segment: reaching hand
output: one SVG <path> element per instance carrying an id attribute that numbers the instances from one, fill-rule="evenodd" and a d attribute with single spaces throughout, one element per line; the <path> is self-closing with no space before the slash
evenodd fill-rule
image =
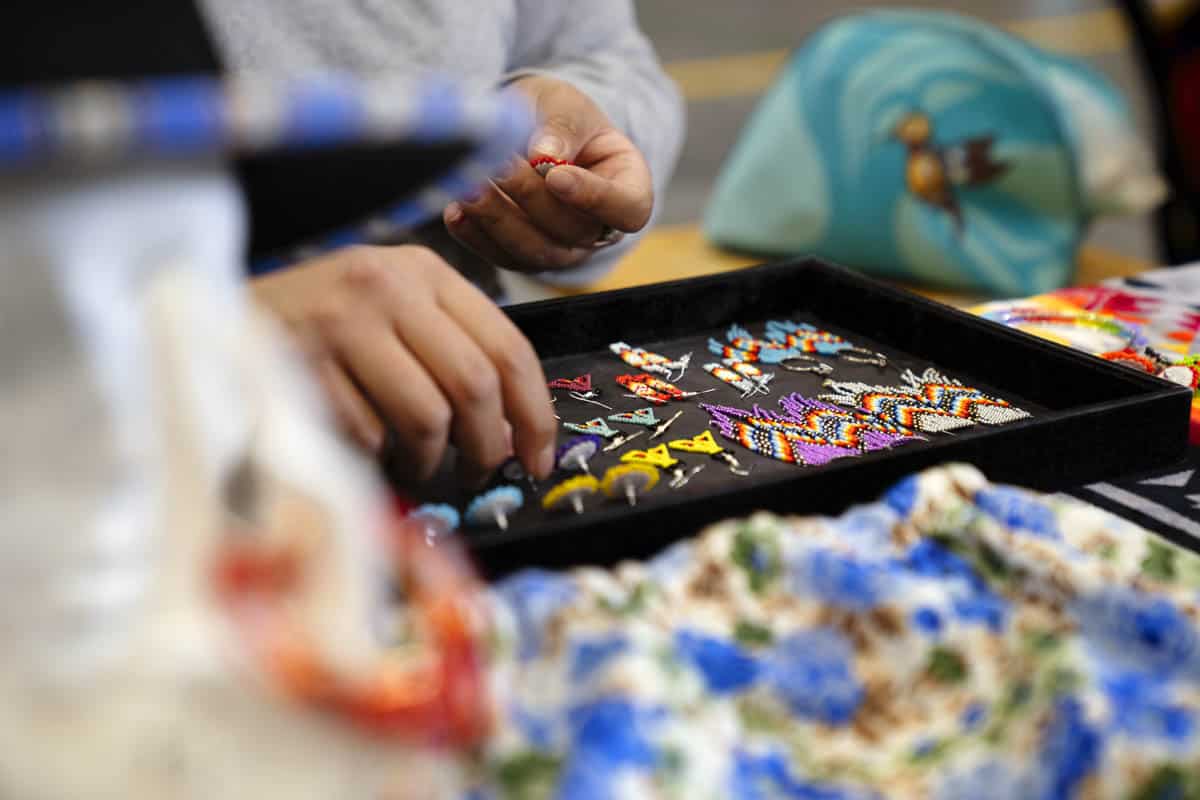
<path id="1" fill-rule="evenodd" d="M 639 231 L 649 221 L 654 201 L 650 169 L 636 146 L 614 126 L 594 102 L 567 82 L 544 76 L 530 76 L 513 84 L 531 96 L 541 122 L 527 153 L 512 161 L 505 176 L 495 180 L 472 202 L 450 204 L 443 214 L 449 232 L 481 257 L 499 267 L 525 272 L 557 271 L 579 265 L 598 249 L 617 242 L 621 234 Z M 543 178 L 528 162 L 539 155 L 575 164 L 556 166 Z"/>
<path id="2" fill-rule="evenodd" d="M 544 478 L 552 470 L 556 425 L 543 372 L 531 345 L 494 303 L 428 249 L 409 247 L 352 247 L 253 281 L 253 293 L 290 328 L 310 358 L 343 426 L 365 447 L 378 452 L 383 440 L 383 418 L 393 424 L 414 480 L 426 479 L 437 469 L 450 442 L 457 444 L 469 475 L 479 476 L 493 469 L 515 451 L 530 474 Z"/>

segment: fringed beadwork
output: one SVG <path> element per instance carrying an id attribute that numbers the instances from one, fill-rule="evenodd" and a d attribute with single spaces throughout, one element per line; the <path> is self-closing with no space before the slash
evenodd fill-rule
<path id="1" fill-rule="evenodd" d="M 727 332 L 726 337 L 730 346 L 740 353 L 740 357 L 734 353 L 723 357 L 732 357 L 742 361 L 754 361 L 771 364 L 776 364 L 788 358 L 804 352 L 782 343 L 753 337 L 747 329 L 737 325 L 731 325 Z"/>
<path id="2" fill-rule="evenodd" d="M 962 418 L 989 425 L 1002 425 L 1031 417 L 1030 413 L 1014 406 L 1006 400 L 986 393 L 943 375 L 933 368 L 929 368 L 919 376 L 907 369 L 900 377 L 912 392 L 930 405 Z"/>
<path id="3" fill-rule="evenodd" d="M 834 459 L 892 447 L 916 439 L 913 431 L 864 414 L 850 411 L 793 393 L 779 401 L 784 414 L 767 411 L 757 406 L 750 410 L 702 404 L 724 436 L 755 452 L 784 462 L 808 465 L 821 465 Z"/>
<path id="4" fill-rule="evenodd" d="M 851 362 L 871 364 L 881 367 L 887 366 L 888 361 L 885 355 L 858 346 L 841 336 L 819 329 L 812 325 L 802 323 L 770 321 L 766 324 L 768 338 L 803 352 L 827 356 L 834 356 Z"/>
<path id="5" fill-rule="evenodd" d="M 975 421 L 934 406 L 910 391 L 893 387 L 877 386 L 854 382 L 830 382 L 825 385 L 833 391 L 819 395 L 818 399 L 854 409 L 859 409 L 889 423 L 927 433 L 943 433 L 973 426 Z"/>
<path id="6" fill-rule="evenodd" d="M 873 415 L 843 409 L 796 393 L 780 398 L 780 406 L 789 419 L 796 421 L 811 429 L 818 425 L 827 440 L 840 446 L 855 447 L 863 451 L 881 449 L 921 438 L 909 427 L 896 424 Z M 843 430 L 849 432 L 852 436 L 841 436 Z M 854 438 L 861 432 L 861 440 Z"/>
<path id="7" fill-rule="evenodd" d="M 744 418 L 739 418 L 739 414 L 750 414 L 741 410 L 704 406 L 724 437 L 757 454 L 787 463 L 816 466 L 825 464 L 835 459 L 855 455 L 855 451 L 831 445 L 817 444 L 786 434 L 781 430 L 762 427 Z"/>
<path id="8" fill-rule="evenodd" d="M 767 321 L 766 326 L 768 339 L 803 353 L 833 356 L 846 349 L 852 348 L 853 344 L 842 337 L 827 331 L 820 330 L 813 325 L 788 321 Z"/>

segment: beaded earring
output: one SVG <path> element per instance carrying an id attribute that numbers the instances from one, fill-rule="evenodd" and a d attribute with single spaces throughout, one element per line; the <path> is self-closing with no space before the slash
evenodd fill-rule
<path id="1" fill-rule="evenodd" d="M 742 468 L 740 463 L 735 457 L 716 442 L 710 430 L 704 432 L 690 439 L 683 439 L 670 441 L 669 448 L 683 452 L 705 454 L 716 460 L 724 462 L 732 473 L 740 477 L 749 476 L 750 472 Z M 681 476 L 677 475 L 675 479 L 685 483 L 703 467 L 694 469 L 690 475 Z"/>
<path id="2" fill-rule="evenodd" d="M 796 393 L 780 398 L 779 404 L 787 420 L 794 421 L 809 429 L 818 429 L 827 441 L 846 447 L 855 447 L 864 452 L 876 449 L 881 449 L 921 439 L 912 428 L 896 424 L 873 415 L 844 409 Z"/>
<path id="3" fill-rule="evenodd" d="M 804 353 L 834 356 L 853 345 L 841 336 L 821 330 L 810 324 L 787 321 L 772 321 L 766 323 L 767 338 Z"/>
<path id="4" fill-rule="evenodd" d="M 1014 406 L 1008 401 L 957 381 L 942 374 L 933 368 L 928 368 L 919 376 L 909 369 L 901 374 L 901 379 L 912 392 L 932 406 L 966 419 L 988 425 L 1002 425 L 1031 417 L 1030 413 Z"/>
<path id="5" fill-rule="evenodd" d="M 736 408 L 702 405 L 722 435 L 752 452 L 783 462 L 815 466 L 825 464 L 835 459 L 855 455 L 853 450 L 817 442 L 811 438 L 797 434 L 789 435 L 780 429 L 761 424 L 751 412 Z"/>
<path id="6" fill-rule="evenodd" d="M 650 375 L 643 374 L 639 375 L 621 375 L 616 378 L 617 383 L 624 387 L 633 395 L 656 405 L 660 405 L 697 396 L 704 392 L 691 392 L 683 390 L 673 384 Z"/>
<path id="7" fill-rule="evenodd" d="M 724 359 L 722 362 L 724 366 L 754 383 L 756 393 L 768 394 L 768 385 L 775 377 L 774 373 L 767 373 L 753 363 L 731 359 Z"/>
<path id="8" fill-rule="evenodd" d="M 508 528 L 510 516 L 524 504 L 524 493 L 516 486 L 501 486 L 484 493 L 473 499 L 466 509 L 465 516 L 468 523 L 479 526 L 495 525 L 505 532 Z"/>
<path id="9" fill-rule="evenodd" d="M 564 423 L 563 427 L 570 431 L 581 434 L 590 434 L 599 436 L 607 439 L 617 436 L 619 432 L 607 425 L 604 419 L 600 418 L 596 418 L 584 423 Z"/>
<path id="10" fill-rule="evenodd" d="M 758 384 L 727 367 L 717 363 L 708 363 L 703 365 L 703 370 L 715 378 L 741 392 L 741 397 L 744 398 L 758 390 Z M 737 364 L 746 362 L 733 362 Z"/>
<path id="11" fill-rule="evenodd" d="M 729 346 L 734 349 L 732 353 L 722 354 L 723 358 L 735 358 L 742 361 L 776 364 L 790 357 L 802 354 L 802 351 L 779 342 L 754 337 L 747 329 L 733 324 L 727 331 L 726 336 Z"/>
<path id="12" fill-rule="evenodd" d="M 609 468 L 600 483 L 601 488 L 609 498 L 624 497 L 631 508 L 636 505 L 639 494 L 648 492 L 656 486 L 659 480 L 659 470 L 649 465 L 627 463 Z"/>
<path id="13" fill-rule="evenodd" d="M 547 385 L 550 390 L 566 390 L 572 392 L 586 393 L 592 391 L 592 379 L 591 374 L 586 374 L 572 379 L 566 378 L 561 378 L 549 381 Z"/>
<path id="14" fill-rule="evenodd" d="M 556 451 L 555 462 L 558 468 L 564 470 L 575 470 L 590 474 L 589 463 L 599 450 L 602 442 L 600 437 L 593 435 L 583 435 L 572 439 L 560 446 Z"/>
<path id="15" fill-rule="evenodd" d="M 822 465 L 834 459 L 892 447 L 916 439 L 912 431 L 865 414 L 850 411 L 793 393 L 780 401 L 786 413 L 780 414 L 764 410 L 757 406 L 750 410 L 701 404 L 723 435 L 753 451 L 781 461 L 806 465 Z"/>
<path id="16" fill-rule="evenodd" d="M 544 510 L 552 512 L 569 507 L 577 514 L 582 514 L 584 510 L 584 499 L 597 493 L 600 487 L 599 481 L 593 475 L 579 475 L 567 479 L 551 488 L 543 497 L 541 503 Z"/>
<path id="17" fill-rule="evenodd" d="M 627 464 L 637 464 L 654 467 L 661 469 L 667 469 L 677 464 L 678 460 L 669 455 L 667 444 L 662 444 L 647 450 L 630 451 L 621 456 L 620 461 Z"/>
<path id="18" fill-rule="evenodd" d="M 891 423 L 926 433 L 947 433 L 974 425 L 974 421 L 933 406 L 910 391 L 894 387 L 874 386 L 865 383 L 827 381 L 825 386 L 832 391 L 819 395 L 818 399 L 854 409 L 859 409 Z"/>
<path id="19" fill-rule="evenodd" d="M 609 415 L 608 420 L 612 422 L 650 427 L 656 426 L 659 422 L 656 416 L 653 408 L 646 408 L 631 412 L 625 412 Z"/>
<path id="20" fill-rule="evenodd" d="M 810 324 L 787 321 L 768 321 L 766 325 L 768 338 L 780 344 L 804 353 L 834 356 L 855 363 L 871 364 L 881 367 L 886 367 L 888 362 L 887 357 L 883 354 L 857 346 L 840 336 L 817 328 Z"/>
<path id="21" fill-rule="evenodd" d="M 610 350 L 627 364 L 644 372 L 661 374 L 669 380 L 677 380 L 682 376 L 690 362 L 691 353 L 686 354 L 678 359 L 672 360 L 664 356 L 638 348 L 633 347 L 623 342 L 617 342 L 610 345 Z M 678 375 L 673 374 L 678 370 Z"/>

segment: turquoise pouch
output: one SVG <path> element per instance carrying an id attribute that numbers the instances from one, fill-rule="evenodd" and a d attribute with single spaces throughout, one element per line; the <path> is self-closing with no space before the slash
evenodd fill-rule
<path id="1" fill-rule="evenodd" d="M 705 234 L 718 245 L 766 255 L 816 255 L 882 277 L 1000 295 L 1036 294 L 1065 285 L 1073 273 L 1077 249 L 1091 219 L 1099 213 L 1149 210 L 1165 193 L 1149 153 L 1135 132 L 1122 96 L 1102 77 L 1077 61 L 1050 54 L 974 19 L 939 12 L 889 11 L 846 17 L 819 30 L 793 56 L 752 117 L 722 171 L 705 217 Z"/>

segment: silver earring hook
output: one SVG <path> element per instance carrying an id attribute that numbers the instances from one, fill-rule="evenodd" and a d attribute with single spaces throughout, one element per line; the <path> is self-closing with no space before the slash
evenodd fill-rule
<path id="1" fill-rule="evenodd" d="M 582 394 L 577 392 L 571 392 L 569 396 L 574 399 L 583 402 L 599 406 L 610 411 L 614 410 L 612 407 L 590 398 L 597 396 L 595 394 L 590 392 L 586 394 Z"/>
<path id="2" fill-rule="evenodd" d="M 823 376 L 833 373 L 833 367 L 810 356 L 796 355 L 779 362 L 779 366 L 786 370 L 794 372 L 813 373 Z M 790 362 L 803 362 L 799 365 L 788 363 Z"/>
<path id="3" fill-rule="evenodd" d="M 887 356 L 884 354 L 858 347 L 849 347 L 838 352 L 838 357 L 843 359 L 852 363 L 857 363 L 870 364 L 882 368 L 886 368 L 889 362 Z"/>

